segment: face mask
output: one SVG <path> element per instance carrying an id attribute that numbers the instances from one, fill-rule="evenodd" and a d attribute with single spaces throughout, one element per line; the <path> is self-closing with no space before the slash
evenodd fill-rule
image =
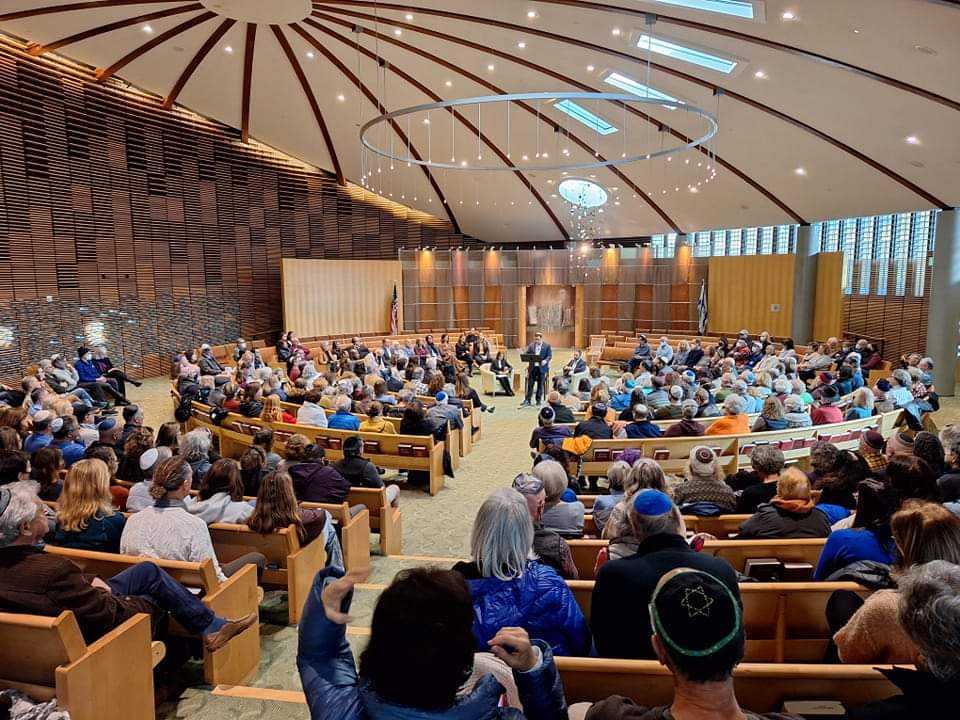
<path id="1" fill-rule="evenodd" d="M 246 345 L 247 344 L 243 343 L 239 345 L 239 349 L 242 351 L 246 350 Z"/>
<path id="2" fill-rule="evenodd" d="M 92 354 L 88 353 L 84 355 L 82 359 L 86 362 L 90 362 L 92 358 Z"/>

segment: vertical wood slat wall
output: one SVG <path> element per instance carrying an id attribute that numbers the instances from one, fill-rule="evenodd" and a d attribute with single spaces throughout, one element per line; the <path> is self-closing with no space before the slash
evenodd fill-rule
<path id="1" fill-rule="evenodd" d="M 88 72 L 50 59 L 30 57 L 0 40 L 0 377 L 16 377 L 23 368 L 54 352 L 73 354 L 78 344 L 103 339 L 115 361 L 123 362 L 130 373 L 147 376 L 165 373 L 169 354 L 181 348 L 248 337 L 263 337 L 281 329 L 281 257 L 397 259 L 399 247 L 424 245 L 447 247 L 478 245 L 477 240 L 454 233 L 449 223 L 336 184 L 334 179 L 262 146 L 241 144 L 238 131 L 184 112 L 162 110 L 158 99 L 123 89 L 116 81 L 98 86 Z"/>

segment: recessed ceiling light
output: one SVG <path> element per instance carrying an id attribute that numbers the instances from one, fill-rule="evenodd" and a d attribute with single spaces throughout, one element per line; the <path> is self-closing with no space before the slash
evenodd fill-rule
<path id="1" fill-rule="evenodd" d="M 792 21 L 796 19 L 796 15 L 793 11 L 787 10 L 782 13 L 781 16 L 782 20 L 787 21 Z"/>
<path id="2" fill-rule="evenodd" d="M 547 182 L 548 184 L 552 184 L 555 182 L 551 179 L 548 179 Z"/>
<path id="3" fill-rule="evenodd" d="M 311 60 L 315 58 L 315 55 L 313 51 L 307 51 L 306 53 L 306 57 Z"/>
<path id="4" fill-rule="evenodd" d="M 404 16 L 407 21 L 411 21 L 415 18 L 414 17 L 412 14 L 408 13 Z"/>
<path id="5" fill-rule="evenodd" d="M 524 154 L 523 156 L 522 154 L 522 160 L 524 161 L 528 161 L 529 159 L 528 155 Z"/>
<path id="6" fill-rule="evenodd" d="M 588 73 L 589 72 L 593 72 L 595 70 L 595 66 L 593 65 L 588 65 L 586 69 Z"/>
<path id="7" fill-rule="evenodd" d="M 337 100 L 341 102 L 344 102 L 345 100 L 345 96 L 342 94 L 338 94 L 337 96 Z"/>
<path id="8" fill-rule="evenodd" d="M 805 176 L 807 175 L 807 171 L 802 167 L 797 167 L 794 171 L 796 175 L 801 176 Z"/>
<path id="9" fill-rule="evenodd" d="M 620 28 L 616 27 L 614 27 L 611 32 L 612 32 L 612 35 L 616 36 L 620 36 L 621 32 Z"/>
<path id="10" fill-rule="evenodd" d="M 758 79 L 766 79 L 767 77 L 767 73 L 762 70 L 758 70 L 754 73 L 754 77 Z"/>
<path id="11" fill-rule="evenodd" d="M 464 160 L 460 162 L 461 167 L 467 167 L 468 164 L 466 160 Z"/>
<path id="12" fill-rule="evenodd" d="M 424 123 L 422 124 L 428 125 L 430 124 L 430 120 L 429 118 L 425 118 L 422 122 Z"/>
<path id="13" fill-rule="evenodd" d="M 523 41 L 521 41 L 517 43 L 517 47 L 521 49 L 527 48 L 526 47 L 526 43 Z"/>
<path id="14" fill-rule="evenodd" d="M 527 13 L 527 17 L 530 19 L 535 19 L 537 16 L 537 12 L 534 10 L 529 10 Z"/>
<path id="15" fill-rule="evenodd" d="M 151 25 L 147 24 L 142 27 L 142 30 L 144 33 L 151 34 L 153 33 L 153 29 Z"/>
<path id="16" fill-rule="evenodd" d="M 852 28 L 853 35 L 854 34 L 858 34 L 858 35 L 862 33 L 862 30 L 859 28 Z"/>
<path id="17" fill-rule="evenodd" d="M 920 145 L 920 139 L 914 135 L 910 135 L 905 138 L 905 142 L 912 145 Z"/>
<path id="18" fill-rule="evenodd" d="M 487 69 L 487 70 L 491 72 L 495 70 L 495 66 L 492 64 L 488 64 Z"/>
<path id="19" fill-rule="evenodd" d="M 231 54 L 233 53 L 233 49 L 232 46 L 228 45 L 224 47 L 224 52 Z"/>
<path id="20" fill-rule="evenodd" d="M 451 80 L 446 80 L 445 82 L 445 86 L 448 87 L 452 87 L 452 83 L 453 84 Z"/>
<path id="21" fill-rule="evenodd" d="M 400 28 L 396 28 L 395 30 L 394 28 L 394 33 L 396 36 L 400 36 L 402 35 L 402 31 Z"/>

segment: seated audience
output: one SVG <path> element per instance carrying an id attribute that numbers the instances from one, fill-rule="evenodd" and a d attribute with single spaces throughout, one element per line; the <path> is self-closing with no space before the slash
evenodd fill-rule
<path id="1" fill-rule="evenodd" d="M 51 428 L 51 423 L 55 416 L 50 412 L 46 410 L 41 410 L 33 415 L 32 422 L 32 430 L 23 440 L 22 445 L 22 449 L 29 454 L 33 454 L 40 449 L 49 446 L 53 440 L 53 436 Z"/>
<path id="2" fill-rule="evenodd" d="M 543 482 L 545 491 L 545 509 L 541 519 L 544 527 L 566 537 L 577 538 L 582 536 L 583 532 L 585 509 L 580 501 L 566 502 L 561 499 L 568 486 L 569 481 L 566 469 L 556 460 L 546 460 L 536 464 L 531 473 Z"/>
<path id="3" fill-rule="evenodd" d="M 360 423 L 356 415 L 352 414 L 353 403 L 350 397 L 346 395 L 340 395 L 335 401 L 335 406 L 336 412 L 327 418 L 328 422 L 327 427 L 331 429 L 336 429 L 354 431 L 359 431 Z"/>
<path id="4" fill-rule="evenodd" d="M 786 429 L 787 423 L 781 403 L 776 396 L 771 395 L 764 400 L 759 416 L 752 426 L 750 431 L 754 432 L 773 431 Z"/>
<path id="5" fill-rule="evenodd" d="M 38 495 L 42 501 L 56 501 L 62 492 L 62 482 L 60 478 L 60 471 L 64 468 L 62 454 L 58 448 L 44 447 L 33 453 L 30 460 L 30 479 L 38 483 Z"/>
<path id="6" fill-rule="evenodd" d="M 876 430 L 872 429 L 863 432 L 858 445 L 858 453 L 865 461 L 871 473 L 878 477 L 883 474 L 887 464 L 888 460 L 885 450 L 885 441 L 881 433 Z"/>
<path id="7" fill-rule="evenodd" d="M 634 534 L 629 518 L 629 507 L 635 493 L 644 489 L 655 489 L 666 494 L 668 489 L 665 475 L 659 463 L 649 458 L 640 457 L 633 461 L 630 473 L 624 484 L 624 498 L 614 506 L 601 534 L 602 538 L 610 541 L 608 548 L 608 560 L 618 559 L 635 554 L 640 542 Z"/>
<path id="8" fill-rule="evenodd" d="M 799 395 L 795 394 L 791 394 L 786 397 L 783 402 L 784 406 L 784 418 L 788 429 L 812 427 L 813 422 L 803 398 Z"/>
<path id="9" fill-rule="evenodd" d="M 741 396 L 733 394 L 726 397 L 723 402 L 724 415 L 713 422 L 708 426 L 705 432 L 706 436 L 746 434 L 750 431 L 749 420 L 745 412 L 744 400 Z"/>
<path id="10" fill-rule="evenodd" d="M 0 487 L 0 611 L 55 617 L 65 611 L 73 611 L 84 640 L 90 644 L 139 613 L 150 614 L 154 630 L 160 626 L 163 615 L 168 613 L 189 632 L 202 635 L 205 648 L 211 652 L 223 647 L 232 638 L 258 621 L 256 612 L 234 621 L 218 617 L 198 598 L 151 562 L 139 563 L 105 581 L 85 573 L 75 564 L 65 557 L 43 551 L 42 540 L 50 530 L 45 507 L 28 484 Z"/>
<path id="11" fill-rule="evenodd" d="M 183 437 L 178 457 L 184 458 L 191 468 L 194 485 L 194 489 L 198 489 L 204 476 L 211 466 L 211 457 L 212 435 L 206 428 L 200 427 L 190 431 Z"/>
<path id="12" fill-rule="evenodd" d="M 681 419 L 677 422 L 672 424 L 664 431 L 663 435 L 667 437 L 695 437 L 704 435 L 706 430 L 705 426 L 695 420 L 700 410 L 700 406 L 696 399 L 689 399 L 682 402 L 681 407 Z"/>
<path id="13" fill-rule="evenodd" d="M 153 505 L 154 500 L 150 493 L 153 474 L 160 462 L 169 458 L 173 455 L 169 447 L 163 446 L 146 450 L 140 457 L 139 462 L 142 480 L 130 488 L 125 507 L 126 511 L 134 513 Z"/>
<path id="14" fill-rule="evenodd" d="M 811 495 L 810 483 L 806 475 L 798 468 L 789 468 L 780 474 L 776 482 L 776 494 L 769 502 L 760 504 L 755 513 L 740 525 L 738 539 L 780 538 L 808 538 L 827 537 L 831 530 L 829 521 L 826 515 L 816 507 Z"/>
<path id="15" fill-rule="evenodd" d="M 682 414 L 681 404 L 684 398 L 684 389 L 678 385 L 670 386 L 668 394 L 669 398 L 668 403 L 658 408 L 655 413 L 655 418 L 668 420 L 671 419 L 679 419 Z"/>
<path id="16" fill-rule="evenodd" d="M 688 568 L 709 573 L 723 582 L 732 593 L 738 593 L 737 574 L 727 561 L 692 549 L 684 538 L 685 528 L 679 509 L 666 494 L 657 490 L 645 489 L 633 496 L 629 513 L 629 521 L 639 545 L 636 553 L 622 559 L 612 560 L 603 565 L 598 574 L 591 601 L 591 626 L 597 651 L 602 658 L 653 658 L 654 652 L 650 639 L 653 630 L 648 612 L 628 610 L 646 608 L 654 597 L 655 589 L 663 576 L 676 568 Z"/>
<path id="17" fill-rule="evenodd" d="M 835 387 L 827 385 L 823 389 L 819 401 L 811 414 L 811 418 L 813 426 L 838 423 L 843 421 L 843 411 L 836 405 L 840 398 L 839 394 Z"/>
<path id="18" fill-rule="evenodd" d="M 280 396 L 272 393 L 263 399 L 263 408 L 260 417 L 264 422 L 295 424 L 297 423 L 297 417 L 291 414 L 282 408 Z"/>
<path id="19" fill-rule="evenodd" d="M 852 527 L 833 531 L 828 537 L 820 556 L 814 576 L 815 580 L 826 580 L 854 563 L 862 561 L 870 561 L 890 566 L 895 558 L 895 546 L 891 536 L 890 519 L 899 504 L 899 498 L 895 492 L 879 481 L 871 479 L 859 483 L 855 518 Z"/>
<path id="20" fill-rule="evenodd" d="M 161 424 L 157 432 L 154 447 L 158 448 L 162 447 L 166 447 L 170 449 L 171 455 L 179 453 L 180 425 L 176 422 L 166 422 Z"/>
<path id="21" fill-rule="evenodd" d="M 674 500 L 684 511 L 693 514 L 716 514 L 731 513 L 735 510 L 737 502 L 735 494 L 731 487 L 725 483 L 723 470 L 714 451 L 709 447 L 701 445 L 692 449 L 684 470 L 685 481 L 674 487 Z"/>
<path id="22" fill-rule="evenodd" d="M 288 438 L 285 447 L 285 458 L 280 468 L 291 476 L 296 497 L 301 502 L 310 502 L 340 504 L 346 501 L 351 485 L 326 459 L 324 449 L 312 443 L 303 435 L 296 434 Z"/>
<path id="23" fill-rule="evenodd" d="M 848 618 L 833 636 L 841 662 L 860 664 L 916 664 L 921 660 L 916 647 L 906 634 L 898 621 L 900 596 L 896 589 L 879 589 L 865 599 L 853 591 L 836 591 L 827 608 L 828 620 L 834 630 L 842 618 Z M 895 569 L 897 576 L 902 576 L 912 567 L 940 559 L 960 566 L 960 519 L 939 504 L 910 500 L 891 518 L 891 531 L 898 550 L 898 557 Z"/>
<path id="24" fill-rule="evenodd" d="M 253 508 L 250 502 L 244 501 L 244 490 L 241 478 L 240 466 L 237 461 L 227 458 L 221 458 L 213 463 L 201 481 L 197 498 L 187 497 L 184 501 L 188 511 L 208 524 L 217 523 L 242 523 L 252 514 Z"/>
<path id="25" fill-rule="evenodd" d="M 397 504 L 400 488 L 396 485 L 385 486 L 376 465 L 363 456 L 365 442 L 357 436 L 346 438 L 343 444 L 343 458 L 332 466 L 348 483 L 352 487 L 386 488 L 386 496 L 388 501 L 392 506 Z"/>
<path id="26" fill-rule="evenodd" d="M 359 431 L 364 432 L 372 432 L 386 434 L 397 434 L 397 428 L 395 424 L 386 419 L 383 415 L 383 405 L 377 401 L 373 401 L 367 409 L 367 418 L 360 423 Z"/>
<path id="27" fill-rule="evenodd" d="M 268 535 L 293 525 L 297 528 L 298 539 L 301 544 L 306 544 L 320 537 L 325 537 L 330 518 L 328 513 L 320 508 L 307 508 L 297 503 L 290 475 L 282 471 L 272 471 L 265 475 L 259 485 L 256 502 L 252 508 L 252 512 L 246 520 L 246 524 L 254 531 L 263 535 Z M 342 567 L 342 558 L 338 565 Z M 332 538 L 336 540 L 335 531 Z"/>
<path id="28" fill-rule="evenodd" d="M 921 662 L 917 669 L 899 668 L 883 671 L 886 677 L 901 690 L 902 694 L 848 710 L 849 720 L 875 720 L 949 717 L 955 712 L 957 679 L 960 675 L 960 614 L 957 599 L 960 594 L 960 567 L 948 561 L 935 560 L 927 563 L 915 565 L 899 579 L 899 594 L 898 619 L 907 637 L 916 645 Z"/>
<path id="29" fill-rule="evenodd" d="M 873 393 L 869 388 L 861 387 L 855 391 L 852 397 L 850 406 L 843 415 L 844 421 L 869 418 L 874 414 L 875 398 Z"/>
<path id="30" fill-rule="evenodd" d="M 937 483 L 938 474 L 933 470 L 928 462 L 913 455 L 895 454 L 890 459 L 886 468 L 886 479 L 889 486 L 897 496 L 899 505 L 910 499 L 918 499 L 933 502 L 940 502 L 940 493 Z"/>
<path id="31" fill-rule="evenodd" d="M 951 424 L 943 428 L 940 432 L 939 437 L 944 449 L 944 472 L 937 480 L 938 487 L 943 501 L 955 503 L 960 500 L 960 424 Z"/>
<path id="32" fill-rule="evenodd" d="M 298 410 L 296 420 L 298 424 L 325 428 L 329 425 L 327 415 L 324 409 L 320 404 L 322 396 L 320 391 L 316 389 L 310 389 L 305 394 L 303 398 L 303 402 Z"/>
<path id="33" fill-rule="evenodd" d="M 330 569 L 317 574 L 301 620 L 297 663 L 312 719 L 339 717 L 344 720 L 393 717 L 523 719 L 516 709 L 499 707 L 503 686 L 491 675 L 483 675 L 472 690 L 459 693 L 476 664 L 472 626 L 474 611 L 467 583 L 458 572 L 421 568 L 401 572 L 379 598 L 373 614 L 370 641 L 360 657 L 359 677 L 345 633 L 354 584 L 366 580 L 367 572 L 341 577 L 342 572 Z M 504 628 L 495 633 L 483 650 L 492 652 L 511 669 L 527 718 L 559 719 L 567 716 L 562 686 L 548 643 L 531 639 L 522 628 Z"/>
<path id="34" fill-rule="evenodd" d="M 547 407 L 549 407 L 555 412 L 555 422 L 560 423 L 575 423 L 575 418 L 573 408 L 569 405 L 565 404 L 559 391 L 554 390 L 547 393 L 546 397 Z"/>
<path id="35" fill-rule="evenodd" d="M 556 415 L 554 408 L 548 404 L 540 409 L 538 416 L 538 426 L 532 432 L 528 447 L 536 451 L 542 441 L 544 445 L 561 443 L 564 438 L 572 437 L 573 433 L 569 427 L 559 425 L 555 425 Z"/>
<path id="36" fill-rule="evenodd" d="M 73 464 L 83 458 L 86 447 L 78 439 L 78 424 L 73 416 L 53 418 L 50 427 L 53 434 L 52 441 L 49 446 L 59 449 L 62 454 L 65 467 L 69 469 Z"/>
<path id="37" fill-rule="evenodd" d="M 140 466 L 140 458 L 145 451 L 153 447 L 153 432 L 147 428 L 141 427 L 129 435 L 124 444 L 123 453 L 118 462 L 117 479 L 136 484 L 142 480 L 142 472 Z"/>
<path id="38" fill-rule="evenodd" d="M 239 413 L 247 417 L 252 417 L 259 418 L 263 412 L 262 389 L 261 383 L 251 381 L 243 388 L 242 397 L 238 409 Z M 226 401 L 224 406 L 227 406 Z"/>
<path id="39" fill-rule="evenodd" d="M 663 436 L 663 430 L 649 419 L 649 411 L 647 406 L 642 404 L 637 404 L 633 406 L 633 422 L 629 423 L 623 429 L 626 438 L 636 439 L 643 438 L 653 438 Z"/>
<path id="40" fill-rule="evenodd" d="M 77 462 L 70 468 L 63 484 L 63 489 L 57 501 L 57 527 L 51 539 L 51 544 L 78 549 L 106 552 L 118 552 L 122 533 L 125 525 L 125 517 L 113 507 L 110 489 L 110 473 L 105 463 L 97 459 L 85 459 Z"/>
<path id="41" fill-rule="evenodd" d="M 184 501 L 189 495 L 193 480 L 191 466 L 183 456 L 174 456 L 160 463 L 155 471 L 150 490 L 154 505 L 131 515 L 125 524 L 119 549 L 124 554 L 200 563 L 210 558 L 218 578 L 223 581 L 247 564 L 255 564 L 261 572 L 266 565 L 266 559 L 261 553 L 248 553 L 221 566 L 216 556 L 206 522 L 188 511 Z"/>
<path id="42" fill-rule="evenodd" d="M 595 499 L 592 512 L 598 533 L 602 534 L 606 523 L 616 505 L 624 500 L 624 484 L 633 468 L 625 462 L 620 459 L 611 465 L 607 472 L 607 478 L 609 486 L 609 495 L 600 495 Z"/>
<path id="43" fill-rule="evenodd" d="M 524 497 L 534 528 L 533 549 L 540 561 L 551 567 L 565 579 L 578 580 L 578 571 L 568 544 L 557 532 L 543 528 L 542 521 L 546 495 L 543 482 L 531 474 L 521 473 L 514 479 L 512 487 Z"/>
<path id="44" fill-rule="evenodd" d="M 96 410 L 92 407 L 83 403 L 78 403 L 73 405 L 74 417 L 78 424 L 78 438 L 83 445 L 87 447 L 99 439 L 99 434 L 96 428 L 97 417 Z"/>
<path id="45" fill-rule="evenodd" d="M 613 431 L 606 421 L 606 417 L 608 410 L 607 405 L 602 402 L 596 402 L 591 406 L 589 418 L 578 423 L 574 430 L 574 436 L 577 437 L 584 435 L 594 440 L 603 439 L 613 439 Z"/>
<path id="46" fill-rule="evenodd" d="M 761 504 L 769 503 L 777 493 L 777 483 L 779 476 L 785 465 L 785 459 L 781 450 L 774 444 L 757 445 L 750 455 L 752 473 L 748 473 L 749 483 L 739 494 L 736 511 L 740 514 L 753 514 Z M 740 477 L 748 472 L 741 470 L 736 477 Z"/>
<path id="47" fill-rule="evenodd" d="M 500 627 L 518 627 L 549 644 L 555 654 L 581 656 L 589 652 L 591 645 L 590 631 L 572 593 L 554 569 L 531 558 L 533 548 L 534 528 L 523 496 L 514 489 L 504 488 L 493 492 L 482 505 L 476 516 L 471 537 L 471 562 L 458 562 L 453 568 L 468 580 L 474 608 L 474 631 L 478 650 L 485 650 Z"/>
<path id="48" fill-rule="evenodd" d="M 252 446 L 258 448 L 263 452 L 265 460 L 265 469 L 272 470 L 279 466 L 282 459 L 277 453 L 273 452 L 274 433 L 272 429 L 265 428 L 256 432 L 253 437 L 253 442 Z"/>

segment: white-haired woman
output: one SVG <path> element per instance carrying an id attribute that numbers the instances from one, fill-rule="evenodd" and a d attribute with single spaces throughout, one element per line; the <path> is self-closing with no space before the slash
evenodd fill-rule
<path id="1" fill-rule="evenodd" d="M 620 459 L 611 465 L 607 472 L 607 478 L 609 485 L 609 495 L 599 495 L 594 502 L 593 515 L 598 532 L 602 533 L 605 525 L 611 513 L 616 505 L 624 499 L 624 485 L 631 471 L 631 466 Z"/>
<path id="2" fill-rule="evenodd" d="M 585 619 L 565 581 L 550 567 L 539 562 L 533 552 L 534 527 L 524 497 L 511 487 L 494 491 L 482 505 L 476 517 L 471 537 L 471 562 L 462 562 L 453 567 L 468 581 L 474 608 L 474 631 L 479 652 L 488 650 L 488 643 L 502 627 L 522 627 L 530 636 L 548 642 L 554 654 L 580 656 L 588 654 L 591 646 L 591 634 Z"/>
<path id="3" fill-rule="evenodd" d="M 809 413 L 809 409 L 800 395 L 794 394 L 790 394 L 784 400 L 784 419 L 786 420 L 788 429 L 803 428 L 812 426 L 812 419 Z"/>
<path id="4" fill-rule="evenodd" d="M 583 532 L 585 509 L 583 503 L 576 500 L 574 495 L 573 501 L 563 501 L 563 495 L 569 489 L 567 472 L 562 464 L 554 460 L 545 460 L 538 463 L 532 470 L 532 474 L 544 483 L 545 495 L 545 508 L 542 518 L 542 523 L 545 529 L 552 530 L 564 537 L 571 538 L 581 537 Z"/>
<path id="5" fill-rule="evenodd" d="M 844 415 L 844 420 L 851 420 L 864 419 L 870 417 L 874 414 L 875 398 L 873 391 L 866 387 L 859 387 L 853 394 L 850 407 Z"/>
<path id="6" fill-rule="evenodd" d="M 611 542 L 608 548 L 608 558 L 612 560 L 630 556 L 636 553 L 639 543 L 629 522 L 628 505 L 636 492 L 645 489 L 653 489 L 670 494 L 664 473 L 660 465 L 651 458 L 639 458 L 633 465 L 624 483 L 624 499 L 617 503 L 605 525 L 601 536 Z"/>
<path id="7" fill-rule="evenodd" d="M 211 466 L 210 453 L 212 442 L 212 436 L 209 430 L 202 428 L 195 428 L 182 437 L 180 442 L 179 453 L 190 465 L 193 475 L 193 489 L 199 489 L 202 479 Z"/>

